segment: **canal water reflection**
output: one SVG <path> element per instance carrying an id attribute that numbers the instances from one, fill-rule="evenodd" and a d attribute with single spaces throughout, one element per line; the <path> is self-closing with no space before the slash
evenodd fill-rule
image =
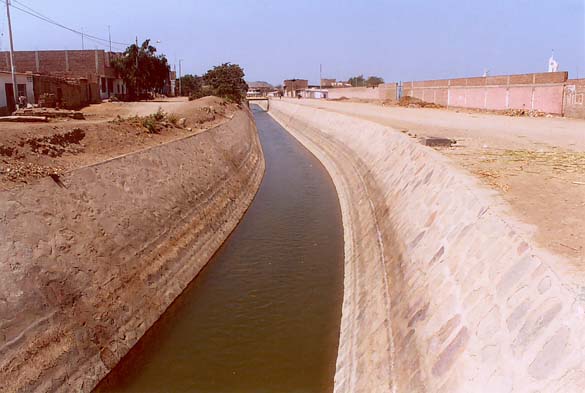
<path id="1" fill-rule="evenodd" d="M 240 393 L 331 392 L 333 386 L 343 291 L 343 234 L 340 209 L 333 183 L 320 162 L 267 114 L 255 107 L 254 112 L 266 160 L 266 172 L 259 191 L 242 221 L 206 267 L 122 361 L 98 387 L 97 392 L 171 392 Z"/>

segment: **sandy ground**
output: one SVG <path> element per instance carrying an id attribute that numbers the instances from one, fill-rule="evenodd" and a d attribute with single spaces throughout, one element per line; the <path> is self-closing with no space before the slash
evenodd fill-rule
<path id="1" fill-rule="evenodd" d="M 442 153 L 449 157 L 459 166 L 470 172 L 488 186 L 498 191 L 511 207 L 512 213 L 525 223 L 536 226 L 536 239 L 542 247 L 567 257 L 575 268 L 582 271 L 585 256 L 585 120 L 558 118 L 542 118 L 514 117 L 492 114 L 459 112 L 454 110 L 381 106 L 376 104 L 310 100 L 292 100 L 296 103 L 353 116 L 383 124 L 416 138 L 423 136 L 447 137 L 458 141 L 453 148 L 436 148 Z"/>
<path id="2" fill-rule="evenodd" d="M 103 161 L 110 158 L 146 148 L 199 132 L 224 122 L 232 116 L 236 107 L 214 97 L 206 97 L 199 100 L 189 102 L 185 99 L 172 99 L 157 102 L 107 103 L 93 105 L 83 110 L 86 120 L 55 119 L 47 123 L 0 123 L 0 189 L 8 189 L 25 185 L 39 178 L 51 175 L 54 176 L 69 170 Z M 167 118 L 163 119 L 157 132 L 149 132 L 135 116 L 146 117 L 156 112 L 160 109 L 167 113 Z"/>

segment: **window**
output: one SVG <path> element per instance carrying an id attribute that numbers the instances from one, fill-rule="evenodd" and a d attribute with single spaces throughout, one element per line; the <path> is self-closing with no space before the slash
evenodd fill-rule
<path id="1" fill-rule="evenodd" d="M 577 104 L 582 105 L 584 100 L 584 94 L 582 93 L 580 94 L 576 94 L 574 100 L 575 104 Z"/>
<path id="2" fill-rule="evenodd" d="M 26 91 L 26 84 L 18 84 L 18 95 L 19 97 L 22 96 L 26 97 L 27 96 Z"/>

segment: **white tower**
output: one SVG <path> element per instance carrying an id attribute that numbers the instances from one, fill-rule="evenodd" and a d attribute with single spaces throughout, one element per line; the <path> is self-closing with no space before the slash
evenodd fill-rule
<path id="1" fill-rule="evenodd" d="M 554 58 L 554 50 L 553 50 L 549 59 L 548 64 L 548 72 L 557 72 L 558 70 L 559 65 L 557 61 Z"/>

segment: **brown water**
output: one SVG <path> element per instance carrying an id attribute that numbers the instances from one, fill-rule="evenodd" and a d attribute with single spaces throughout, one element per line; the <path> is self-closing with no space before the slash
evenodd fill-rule
<path id="1" fill-rule="evenodd" d="M 205 268 L 159 320 L 97 388 L 97 392 L 158 392 L 244 393 L 332 392 L 339 331 L 343 286 L 343 236 L 339 205 L 332 181 L 318 160 L 264 112 L 255 109 L 254 113 L 266 160 L 266 172 L 258 194 L 239 225 Z"/>

